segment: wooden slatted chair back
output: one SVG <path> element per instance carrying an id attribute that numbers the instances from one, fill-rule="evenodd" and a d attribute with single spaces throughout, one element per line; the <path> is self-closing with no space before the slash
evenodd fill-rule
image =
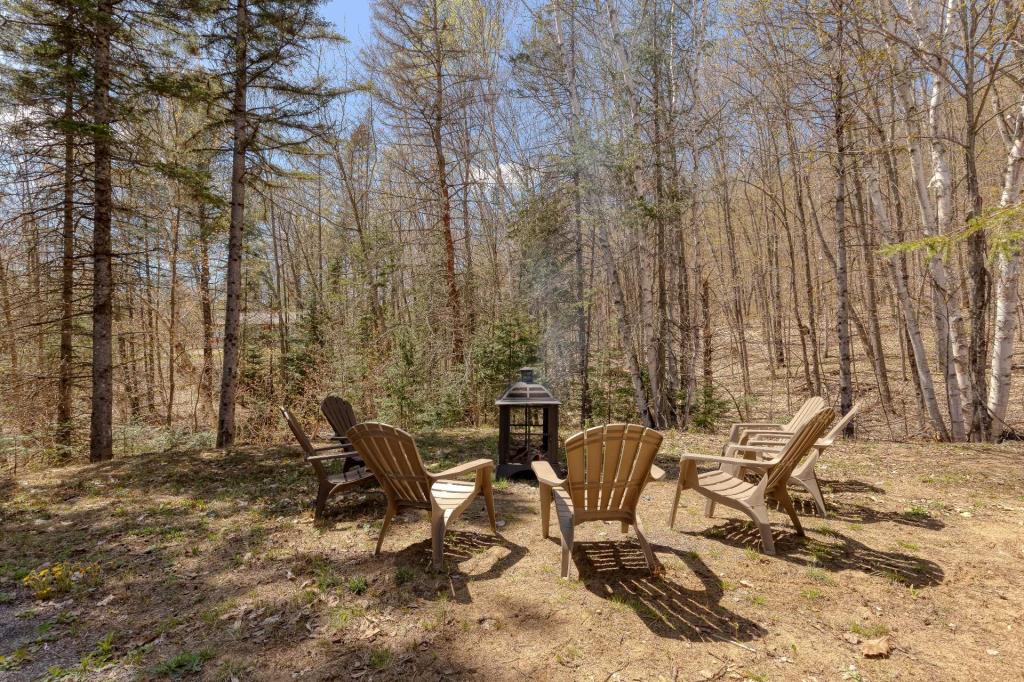
<path id="1" fill-rule="evenodd" d="M 396 501 L 429 507 L 431 481 L 423 464 L 413 437 L 405 431 L 386 424 L 375 422 L 365 422 L 353 426 L 346 434 L 360 456 L 375 475 L 387 495 Z"/>
<path id="2" fill-rule="evenodd" d="M 853 405 L 848 413 L 841 418 L 835 425 L 824 437 L 828 440 L 833 440 L 842 435 L 843 431 L 861 409 L 861 403 L 858 402 Z"/>
<path id="3" fill-rule="evenodd" d="M 781 485 L 786 485 L 795 467 L 815 443 L 823 434 L 835 417 L 835 412 L 830 408 L 825 408 L 820 410 L 809 419 L 804 425 L 799 428 L 782 449 L 778 462 L 769 471 L 766 489 L 770 491 Z"/>
<path id="4" fill-rule="evenodd" d="M 348 401 L 338 396 L 330 395 L 325 398 L 321 404 L 321 410 L 336 435 L 341 436 L 345 436 L 348 430 L 358 423 L 353 407 Z"/>
<path id="5" fill-rule="evenodd" d="M 307 435 L 301 425 L 289 409 L 282 406 L 280 410 L 286 421 L 291 431 L 302 448 L 304 455 L 304 459 L 313 454 L 313 447 Z"/>
<path id="6" fill-rule="evenodd" d="M 808 398 L 783 428 L 786 431 L 796 431 L 814 416 L 818 412 L 826 407 L 824 399 L 819 396 L 813 396 Z"/>
<path id="7" fill-rule="evenodd" d="M 640 495 L 650 476 L 651 466 L 663 440 L 662 433 L 636 424 L 610 424 L 590 428 L 571 437 L 565 441 L 567 465 L 566 485 L 576 514 L 580 517 L 630 514 L 634 512 Z"/>

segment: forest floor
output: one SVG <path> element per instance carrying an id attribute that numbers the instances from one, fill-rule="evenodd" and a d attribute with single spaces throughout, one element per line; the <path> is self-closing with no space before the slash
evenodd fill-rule
<path id="1" fill-rule="evenodd" d="M 721 437 L 673 434 L 658 459 L 671 475 L 647 488 L 640 509 L 665 574 L 652 579 L 633 535 L 622 536 L 617 525 L 590 524 L 580 527 L 572 580 L 559 580 L 557 529 L 550 540 L 540 539 L 536 486 L 521 481 L 495 490 L 501 536 L 490 534 L 480 502 L 471 507 L 445 541 L 446 572 L 431 571 L 428 522 L 408 511 L 395 522 L 378 559 L 371 555 L 384 507 L 382 494 L 371 491 L 332 501 L 328 522 L 314 525 L 309 505 L 313 491 L 312 473 L 293 449 L 153 453 L 104 463 L 31 472 L 0 482 L 0 680 L 55 678 L 119 680 L 193 676 L 210 680 L 444 679 L 527 680 L 1024 680 L 1024 476 L 1020 443 L 997 446 L 847 442 L 831 449 L 820 466 L 830 517 L 814 517 L 808 499 L 800 498 L 807 536 L 796 537 L 786 515 L 772 511 L 778 556 L 759 554 L 756 533 L 730 509 L 704 519 L 702 498 L 686 491 L 675 530 L 666 527 L 680 449 L 714 453 Z M 422 436 L 423 453 L 436 468 L 494 452 L 494 432 L 465 429 Z M 864 652 L 884 637 L 890 649 L 887 657 L 870 657 Z"/>

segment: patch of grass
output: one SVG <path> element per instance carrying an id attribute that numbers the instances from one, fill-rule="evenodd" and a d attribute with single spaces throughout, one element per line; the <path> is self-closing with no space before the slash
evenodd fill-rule
<path id="1" fill-rule="evenodd" d="M 816 600 L 822 598 L 823 594 L 821 590 L 818 588 L 811 587 L 813 588 L 806 588 L 801 591 L 801 595 L 805 598 L 811 600 Z"/>
<path id="2" fill-rule="evenodd" d="M 880 637 L 889 634 L 890 630 L 884 623 L 877 623 L 866 625 L 855 622 L 849 626 L 849 631 L 864 638 L 871 639 Z"/>
<path id="3" fill-rule="evenodd" d="M 201 672 L 206 662 L 214 657 L 214 653 L 207 649 L 197 651 L 184 651 L 157 665 L 153 670 L 154 675 L 162 677 L 180 677 L 190 674 L 197 674 Z"/>
<path id="4" fill-rule="evenodd" d="M 411 582 L 415 577 L 416 573 L 412 568 L 401 566 L 395 570 L 395 581 L 397 585 L 402 585 Z"/>
<path id="5" fill-rule="evenodd" d="M 0 592 L 0 605 L 9 604 L 14 602 L 15 598 L 13 594 L 6 592 Z"/>
<path id="6" fill-rule="evenodd" d="M 328 592 L 343 585 L 344 581 L 342 576 L 339 574 L 329 565 L 321 564 L 317 569 L 315 581 L 318 589 L 322 592 Z"/>
<path id="7" fill-rule="evenodd" d="M 27 647 L 21 646 L 9 655 L 0 655 L 0 671 L 18 671 L 30 658 L 29 652 Z"/>
<path id="8" fill-rule="evenodd" d="M 753 547 L 749 546 L 744 548 L 744 556 L 746 560 L 753 563 L 757 563 L 761 561 L 762 557 L 761 553 Z"/>
<path id="9" fill-rule="evenodd" d="M 852 531 L 859 531 L 864 530 L 864 525 L 860 523 L 848 523 L 848 529 Z"/>
<path id="10" fill-rule="evenodd" d="M 931 517 L 931 513 L 926 507 L 919 505 L 913 505 L 902 513 L 904 517 L 912 519 L 926 519 Z"/>
<path id="11" fill-rule="evenodd" d="M 203 611 L 200 617 L 204 623 L 211 626 L 216 624 L 222 616 L 235 609 L 238 605 L 237 599 L 232 598 L 223 601 L 215 606 L 214 608 Z"/>
<path id="12" fill-rule="evenodd" d="M 833 558 L 836 551 L 834 547 L 828 544 L 812 540 L 808 540 L 805 545 L 815 564 L 821 564 L 825 563 Z"/>
<path id="13" fill-rule="evenodd" d="M 838 531 L 837 531 L 827 524 L 822 524 L 817 527 L 814 530 L 819 533 L 828 537 L 838 538 L 840 535 Z"/>
<path id="14" fill-rule="evenodd" d="M 764 596 L 756 594 L 748 595 L 748 601 L 752 604 L 758 606 L 763 606 L 767 604 L 767 600 Z"/>
<path id="15" fill-rule="evenodd" d="M 505 491 L 509 489 L 511 485 L 510 479 L 504 478 L 498 478 L 493 483 L 493 489 L 500 491 Z"/>
<path id="16" fill-rule="evenodd" d="M 362 616 L 364 611 L 358 608 L 343 606 L 330 611 L 328 615 L 328 624 L 331 629 L 335 631 L 344 630 L 354 618 Z"/>
<path id="17" fill-rule="evenodd" d="M 114 632 L 109 632 L 99 641 L 93 650 L 80 659 L 80 666 L 85 670 L 100 667 L 112 661 L 114 657 L 113 654 L 114 641 L 116 636 Z"/>
<path id="18" fill-rule="evenodd" d="M 390 666 L 392 661 L 393 655 L 390 649 L 385 648 L 374 648 L 371 652 L 369 658 L 369 663 L 370 667 L 376 670 L 382 670 Z"/>
<path id="19" fill-rule="evenodd" d="M 169 616 L 162 619 L 156 626 L 156 632 L 159 637 L 172 631 L 184 622 L 181 618 L 174 616 Z"/>
<path id="20" fill-rule="evenodd" d="M 571 644 L 569 644 L 556 654 L 556 658 L 557 662 L 564 666 L 573 666 L 584 656 L 578 648 Z"/>
<path id="21" fill-rule="evenodd" d="M 356 595 L 362 595 L 367 592 L 369 585 L 368 579 L 364 576 L 356 576 L 348 579 L 346 583 L 347 590 Z"/>
<path id="22" fill-rule="evenodd" d="M 22 584 L 31 591 L 34 598 L 38 600 L 47 600 L 70 592 L 77 587 L 94 587 L 102 583 L 102 573 L 98 563 L 82 564 L 66 561 L 62 561 L 51 565 L 42 567 L 25 575 L 22 579 Z"/>
<path id="23" fill-rule="evenodd" d="M 903 541 L 897 541 L 897 546 L 902 549 L 910 551 L 919 551 L 920 547 L 916 543 Z"/>
<path id="24" fill-rule="evenodd" d="M 15 581 L 20 581 L 32 571 L 27 567 L 17 563 L 9 561 L 0 562 L 0 577 Z"/>
<path id="25" fill-rule="evenodd" d="M 808 578 L 815 582 L 827 585 L 834 585 L 836 580 L 824 570 L 820 568 L 809 568 L 807 571 Z"/>

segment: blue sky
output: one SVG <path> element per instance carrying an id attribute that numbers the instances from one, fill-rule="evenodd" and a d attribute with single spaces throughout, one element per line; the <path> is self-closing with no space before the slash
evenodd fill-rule
<path id="1" fill-rule="evenodd" d="M 369 0 L 328 0 L 321 8 L 324 17 L 335 23 L 339 31 L 356 47 L 360 47 L 368 41 L 371 33 Z"/>

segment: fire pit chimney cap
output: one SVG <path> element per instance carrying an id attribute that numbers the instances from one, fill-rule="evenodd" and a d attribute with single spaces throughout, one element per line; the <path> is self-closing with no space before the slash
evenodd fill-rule
<path id="1" fill-rule="evenodd" d="M 498 406 L 547 406 L 560 405 L 560 401 L 555 398 L 546 387 L 534 381 L 534 370 L 530 367 L 522 367 L 520 371 L 520 381 L 513 383 L 495 403 Z"/>

